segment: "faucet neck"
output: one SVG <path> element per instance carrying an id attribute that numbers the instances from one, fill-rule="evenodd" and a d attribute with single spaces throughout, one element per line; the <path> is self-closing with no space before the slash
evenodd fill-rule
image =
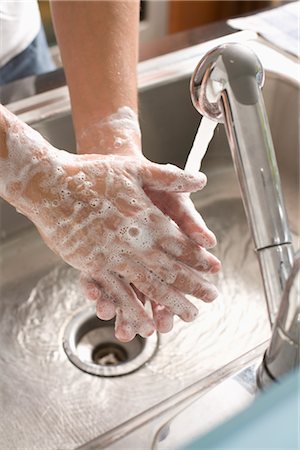
<path id="1" fill-rule="evenodd" d="M 207 92 L 206 97 L 216 101 L 223 119 L 237 176 L 239 181 L 243 202 L 258 258 L 262 275 L 271 325 L 273 325 L 277 314 L 287 279 L 293 265 L 294 256 L 290 231 L 281 188 L 281 183 L 267 115 L 261 90 L 264 77 L 263 69 L 255 54 L 247 48 L 236 45 L 228 45 L 215 59 L 213 66 L 209 72 L 210 76 L 205 79 L 205 85 L 201 88 Z"/>

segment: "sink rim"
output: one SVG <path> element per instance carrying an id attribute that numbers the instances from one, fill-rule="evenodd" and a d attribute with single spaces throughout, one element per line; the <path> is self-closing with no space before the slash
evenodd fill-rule
<path id="1" fill-rule="evenodd" d="M 227 35 L 180 50 L 156 57 L 139 63 L 138 66 L 138 90 L 141 91 L 157 85 L 165 84 L 171 81 L 183 78 L 192 74 L 201 57 L 209 50 L 216 46 L 225 43 L 239 42 L 248 46 L 254 50 L 260 58 L 265 70 L 276 73 L 299 86 L 300 82 L 298 76 L 298 62 L 297 58 L 273 46 L 254 32 L 244 30 Z M 20 119 L 31 125 L 42 120 L 48 119 L 56 115 L 61 115 L 65 114 L 71 110 L 70 100 L 67 86 L 63 86 L 5 105 L 9 110 L 20 117 Z"/>
<path id="2" fill-rule="evenodd" d="M 199 380 L 169 397 L 138 415 L 126 421 L 112 429 L 76 448 L 76 450 L 92 450 L 105 449 L 134 433 L 140 430 L 141 434 L 145 433 L 144 427 L 149 426 L 148 433 L 152 435 L 151 445 L 159 430 L 167 423 L 173 420 L 179 414 L 204 395 L 221 383 L 238 376 L 245 369 L 252 367 L 254 372 L 260 363 L 262 357 L 270 340 L 267 340 L 227 364 L 204 378 Z M 154 422 L 160 419 L 159 425 Z M 150 436 L 147 435 L 147 442 Z M 207 380 L 210 382 L 208 386 Z"/>

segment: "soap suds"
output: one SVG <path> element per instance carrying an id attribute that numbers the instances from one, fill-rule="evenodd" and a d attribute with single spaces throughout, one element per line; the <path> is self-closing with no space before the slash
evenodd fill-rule
<path id="1" fill-rule="evenodd" d="M 102 152 L 108 154 L 119 153 L 126 154 L 126 150 L 130 148 L 130 152 L 134 152 L 137 156 L 141 156 L 141 132 L 137 115 L 131 108 L 125 106 L 119 108 L 116 112 L 98 122 L 94 122 L 92 123 L 82 131 L 79 137 L 79 141 L 84 142 L 86 138 L 90 136 L 91 132 L 97 131 L 97 135 L 98 137 L 95 149 L 91 148 L 87 149 L 89 153 L 98 153 L 99 147 L 102 148 Z"/>
<path id="2" fill-rule="evenodd" d="M 177 314 L 185 321 L 192 321 L 197 316 L 197 309 L 184 295 L 191 292 L 202 295 L 203 300 L 210 299 L 216 295 L 215 288 L 200 277 L 190 277 L 190 267 L 195 271 L 214 271 L 219 265 L 218 260 L 185 236 L 174 222 L 152 203 L 145 191 L 149 190 L 166 193 L 191 192 L 202 188 L 206 182 L 205 175 L 186 173 L 174 166 L 154 164 L 142 157 L 138 158 L 120 155 L 73 155 L 50 146 L 38 133 L 16 119 L 8 126 L 7 137 L 8 158 L 0 160 L 0 193 L 32 220 L 42 232 L 47 245 L 67 262 L 85 275 L 85 291 L 97 301 L 97 313 L 104 318 L 116 314 L 116 334 L 120 340 L 130 340 L 138 333 L 146 337 L 155 330 L 154 319 L 164 330 L 171 326 L 173 314 Z M 129 141 L 140 132 L 136 116 L 130 108 L 124 107 L 101 123 L 102 127 L 110 126 L 118 135 L 117 130 L 122 129 L 122 139 Z M 154 318 L 150 317 L 136 294 L 135 288 L 162 308 L 153 307 Z M 184 284 L 176 281 L 184 278 Z"/>

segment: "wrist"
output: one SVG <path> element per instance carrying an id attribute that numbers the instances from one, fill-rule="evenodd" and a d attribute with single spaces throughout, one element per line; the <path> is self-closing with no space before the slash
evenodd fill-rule
<path id="1" fill-rule="evenodd" d="M 120 108 L 114 113 L 106 117 L 100 121 L 95 120 L 87 127 L 79 133 L 77 140 L 77 149 L 78 153 L 103 154 L 114 154 L 128 156 L 142 157 L 141 144 L 141 133 L 137 114 L 130 108 L 125 106 Z"/>

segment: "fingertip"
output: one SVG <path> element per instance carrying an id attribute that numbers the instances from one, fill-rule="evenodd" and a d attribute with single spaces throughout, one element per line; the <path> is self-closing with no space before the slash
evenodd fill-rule
<path id="1" fill-rule="evenodd" d="M 207 229 L 207 230 L 200 232 L 196 232 L 190 233 L 190 238 L 203 247 L 207 249 L 210 249 L 215 247 L 217 243 L 217 240 L 215 236 L 211 231 Z"/>
<path id="2" fill-rule="evenodd" d="M 194 173 L 194 174 L 183 171 L 182 171 L 180 175 L 176 181 L 175 186 L 174 192 L 194 192 L 203 189 L 207 183 L 207 178 L 205 174 L 201 172 Z M 185 181 L 181 183 L 180 182 L 180 181 Z"/>
<path id="3" fill-rule="evenodd" d="M 124 321 L 118 324 L 116 323 L 115 331 L 115 335 L 118 340 L 122 342 L 129 342 L 134 339 L 134 338 L 136 334 L 132 327 L 128 322 Z"/>
<path id="4" fill-rule="evenodd" d="M 80 280 L 80 284 L 84 295 L 88 300 L 95 301 L 99 300 L 101 297 L 101 288 L 91 279 L 81 275 Z"/>
<path id="5" fill-rule="evenodd" d="M 211 265 L 210 272 L 211 273 L 216 273 L 220 271 L 222 267 L 221 261 L 217 260 Z"/>
<path id="6" fill-rule="evenodd" d="M 103 320 L 111 320 L 115 315 L 116 314 L 115 307 L 112 301 L 105 301 L 101 299 L 98 299 L 97 302 L 96 307 L 96 311 L 97 317 L 98 317 Z"/>
<path id="7" fill-rule="evenodd" d="M 86 292 L 86 296 L 89 300 L 96 301 L 100 299 L 101 297 L 101 292 L 97 286 L 92 286 L 92 285 L 88 287 L 87 286 Z"/>
<path id="8" fill-rule="evenodd" d="M 191 303 L 189 307 L 185 309 L 185 311 L 179 316 L 182 320 L 186 322 L 190 322 L 194 321 L 197 317 L 199 312 L 197 308 Z"/>
<path id="9" fill-rule="evenodd" d="M 173 316 L 167 316 L 169 317 L 165 317 L 159 320 L 156 325 L 157 329 L 157 331 L 163 334 L 166 333 L 170 332 L 173 328 Z"/>
<path id="10" fill-rule="evenodd" d="M 220 270 L 221 266 L 221 263 L 218 258 L 206 249 L 202 248 L 201 248 L 198 255 L 198 260 L 197 269 L 205 273 L 216 273 Z"/>
<path id="11" fill-rule="evenodd" d="M 207 289 L 205 293 L 201 295 L 201 300 L 207 303 L 213 302 L 219 295 L 219 292 L 217 288 L 213 285 L 211 285 L 209 289 Z"/>
<path id="12" fill-rule="evenodd" d="M 201 185 L 201 190 L 207 183 L 207 178 L 206 174 L 200 171 L 196 173 L 195 172 L 194 176 L 196 179 Z"/>
<path id="13" fill-rule="evenodd" d="M 146 165 L 141 172 L 143 181 L 146 188 L 159 191 L 162 190 L 169 192 L 180 193 L 187 193 L 201 190 L 206 185 L 207 179 L 205 174 L 201 172 L 198 172 L 194 174 L 186 172 L 174 165 L 170 164 L 164 164 L 151 163 L 150 165 Z"/>
<path id="14" fill-rule="evenodd" d="M 155 329 L 155 325 L 153 321 L 151 320 L 148 321 L 150 322 L 145 322 L 141 328 L 140 326 L 140 329 L 138 333 L 140 336 L 146 338 L 150 336 L 154 333 Z"/>
<path id="15" fill-rule="evenodd" d="M 173 313 L 171 312 L 165 307 L 161 305 L 156 304 L 153 302 L 151 302 L 152 306 L 153 313 L 153 317 L 157 331 L 161 333 L 167 333 L 172 330 L 173 326 Z"/>

